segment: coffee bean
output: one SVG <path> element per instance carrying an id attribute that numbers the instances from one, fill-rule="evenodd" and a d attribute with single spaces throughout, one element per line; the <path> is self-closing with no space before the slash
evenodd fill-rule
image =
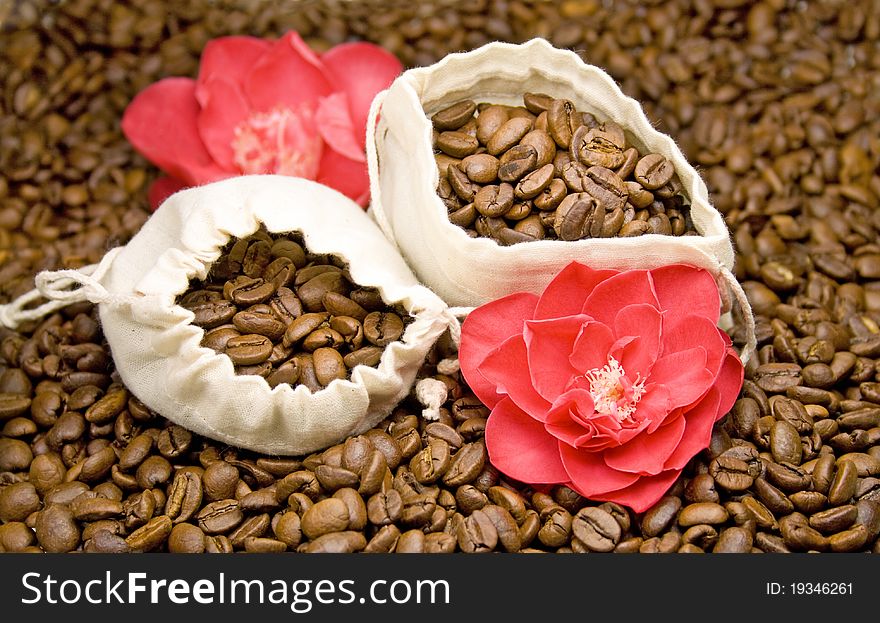
<path id="1" fill-rule="evenodd" d="M 130 547 L 132 551 L 141 552 L 148 552 L 159 548 L 168 538 L 172 530 L 172 520 L 168 517 L 163 515 L 152 519 L 146 524 L 135 531 L 125 539 L 126 544 Z"/>
<path id="2" fill-rule="evenodd" d="M 674 173 L 674 167 L 665 157 L 659 154 L 648 154 L 640 159 L 635 167 L 635 178 L 643 187 L 650 190 L 654 190 L 666 185 L 671 180 Z"/>
<path id="3" fill-rule="evenodd" d="M 241 523 L 243 519 L 243 515 L 238 501 L 234 499 L 225 499 L 209 503 L 205 506 L 197 513 L 196 518 L 198 522 L 198 526 L 207 534 L 217 534 L 229 532 Z"/>
<path id="4" fill-rule="evenodd" d="M 432 116 L 431 121 L 435 128 L 440 131 L 449 130 L 455 130 L 459 128 L 472 118 L 476 110 L 476 104 L 470 100 L 464 100 L 445 108 Z"/>
<path id="5" fill-rule="evenodd" d="M 168 551 L 172 553 L 187 553 L 197 554 L 205 552 L 206 542 L 205 534 L 198 527 L 188 523 L 179 523 L 172 528 L 167 541 L 168 547 Z"/>
<path id="6" fill-rule="evenodd" d="M 180 470 L 175 475 L 169 489 L 165 507 L 165 515 L 171 518 L 175 524 L 187 521 L 195 515 L 201 504 L 203 496 L 203 487 L 201 478 L 196 473 L 186 470 Z"/>
<path id="7" fill-rule="evenodd" d="M 857 466 L 851 461 L 839 461 L 837 463 L 835 475 L 829 487 L 828 494 L 829 503 L 836 506 L 843 504 L 847 504 L 855 494 L 857 484 L 858 474 Z"/>
<path id="8" fill-rule="evenodd" d="M 728 511 L 722 506 L 716 503 L 706 502 L 699 502 L 688 505 L 680 510 L 678 517 L 678 524 L 682 527 L 688 527 L 700 524 L 708 524 L 712 525 L 725 523 L 729 517 Z"/>
<path id="9" fill-rule="evenodd" d="M 349 526 L 349 510 L 343 501 L 335 498 L 330 498 L 320 501 L 303 514 L 301 527 L 304 535 L 310 539 L 316 539 L 320 536 L 334 532 L 342 532 Z"/>
<path id="10" fill-rule="evenodd" d="M 307 553 L 352 553 L 363 550 L 366 546 L 366 540 L 363 534 L 359 532 L 349 531 L 344 531 L 322 535 L 301 547 L 299 551 L 303 551 Z"/>
<path id="11" fill-rule="evenodd" d="M 498 542 L 498 533 L 492 521 L 482 510 L 476 510 L 459 524 L 457 531 L 457 539 L 460 549 L 467 553 L 480 553 L 494 550 Z"/>
<path id="12" fill-rule="evenodd" d="M 66 506 L 55 504 L 45 508 L 36 517 L 35 532 L 38 543 L 43 550 L 49 553 L 58 553 L 69 552 L 75 549 L 80 543 L 80 531 L 74 519 L 72 511 Z"/>
<path id="13" fill-rule="evenodd" d="M 839 532 L 848 528 L 854 523 L 859 513 L 855 505 L 844 505 L 815 513 L 809 517 L 809 525 L 823 533 L 832 533 Z"/>
<path id="14" fill-rule="evenodd" d="M 599 508 L 588 507 L 580 510 L 572 520 L 572 532 L 590 551 L 605 552 L 612 551 L 621 538 L 621 530 L 620 526 L 611 514 Z"/>
<path id="15" fill-rule="evenodd" d="M 661 534 L 675 519 L 682 505 L 681 501 L 678 497 L 665 496 L 646 512 L 641 521 L 641 531 L 643 535 L 649 538 Z"/>
<path id="16" fill-rule="evenodd" d="M 730 491 L 742 491 L 751 487 L 754 481 L 754 477 L 750 471 L 749 465 L 744 461 L 731 455 L 723 454 L 714 459 L 710 464 L 709 469 L 709 474 L 719 486 Z"/>
<path id="17" fill-rule="evenodd" d="M 802 456 L 802 444 L 797 429 L 785 420 L 775 422 L 770 432 L 770 445 L 774 460 L 780 463 L 790 463 L 796 465 L 800 464 Z"/>

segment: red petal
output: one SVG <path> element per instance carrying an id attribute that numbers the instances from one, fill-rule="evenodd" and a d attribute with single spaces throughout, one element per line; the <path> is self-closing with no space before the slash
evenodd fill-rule
<path id="1" fill-rule="evenodd" d="M 720 310 L 720 297 L 717 284 L 711 274 L 707 270 L 681 264 L 674 264 L 652 269 L 651 274 L 655 291 L 661 310 L 668 311 L 670 316 L 701 315 L 717 323 Z"/>
<path id="2" fill-rule="evenodd" d="M 267 111 L 279 105 L 295 110 L 302 104 L 315 101 L 319 98 L 330 94 L 333 90 L 325 74 L 326 68 L 311 49 L 305 44 L 296 32 L 291 31 L 278 40 L 254 65 L 249 75 L 246 79 L 244 91 L 252 107 L 259 111 Z"/>
<path id="3" fill-rule="evenodd" d="M 238 86 L 232 82 L 220 76 L 215 76 L 207 80 L 203 87 L 202 109 L 197 118 L 199 133 L 206 148 L 216 162 L 226 169 L 239 171 L 234 159 L 233 141 L 236 127 L 249 116 L 248 105 Z"/>
<path id="4" fill-rule="evenodd" d="M 245 36 L 228 36 L 210 40 L 205 45 L 200 59 L 199 72 L 196 82 L 196 97 L 201 105 L 205 107 L 205 86 L 213 78 L 219 77 L 234 84 L 241 89 L 249 72 L 261 56 L 272 48 L 273 42 L 263 39 Z"/>
<path id="5" fill-rule="evenodd" d="M 366 162 L 362 135 L 363 129 L 355 130 L 349 113 L 346 95 L 342 93 L 335 93 L 320 100 L 315 117 L 317 128 L 325 142 L 326 146 L 349 159 L 358 162 Z"/>
<path id="6" fill-rule="evenodd" d="M 583 373 L 604 366 L 608 363 L 608 355 L 610 347 L 615 342 L 613 333 L 607 325 L 590 321 L 583 325 L 574 345 L 569 361 L 573 368 Z"/>
<path id="7" fill-rule="evenodd" d="M 681 474 L 681 470 L 669 470 L 655 476 L 644 476 L 640 478 L 633 484 L 622 489 L 593 496 L 594 500 L 614 502 L 631 508 L 636 513 L 644 512 L 653 506 L 669 489 Z"/>
<path id="8" fill-rule="evenodd" d="M 597 285 L 612 276 L 618 274 L 615 270 L 595 270 L 583 264 L 573 261 L 560 271 L 546 287 L 542 293 L 534 314 L 534 319 L 545 319 L 556 318 L 581 313 L 584 302 Z"/>
<path id="9" fill-rule="evenodd" d="M 547 320 L 527 320 L 523 334 L 528 352 L 528 364 L 533 386 L 541 396 L 551 402 L 565 390 L 573 376 L 582 374 L 570 364 L 569 357 L 573 351 L 575 343 L 584 325 L 592 319 L 582 315 Z"/>
<path id="10" fill-rule="evenodd" d="M 564 444 L 559 444 L 560 452 L 565 469 L 578 491 L 586 497 L 590 497 L 629 486 L 640 477 L 636 474 L 626 473 L 612 469 L 605 463 L 602 453 L 588 452 L 573 448 Z"/>
<path id="11" fill-rule="evenodd" d="M 636 417 L 641 420 L 648 421 L 647 431 L 652 432 L 662 425 L 671 410 L 669 397 L 670 393 L 670 388 L 654 383 L 649 383 L 637 406 Z"/>
<path id="12" fill-rule="evenodd" d="M 662 321 L 660 312 L 654 307 L 648 304 L 640 303 L 625 307 L 619 311 L 614 321 L 615 334 L 618 339 L 628 336 L 639 336 L 638 343 L 623 349 L 623 353 L 619 361 L 629 377 L 634 380 L 638 374 L 643 379 L 647 378 L 653 364 L 660 352 L 661 329 Z"/>
<path id="13" fill-rule="evenodd" d="M 666 313 L 663 317 L 661 356 L 667 355 L 700 347 L 705 348 L 707 355 L 706 367 L 714 376 L 718 373 L 727 351 L 727 345 L 725 339 L 726 334 L 718 328 L 714 322 L 704 317 L 694 315 L 671 317 Z"/>
<path id="14" fill-rule="evenodd" d="M 728 349 L 725 359 L 714 386 L 720 392 L 719 418 L 726 414 L 730 411 L 738 397 L 741 387 L 742 389 L 744 374 L 744 367 L 739 357 L 733 349 Z"/>
<path id="15" fill-rule="evenodd" d="M 547 416 L 547 412 L 551 405 L 539 395 L 535 391 L 531 384 L 527 362 L 527 351 L 522 335 L 514 335 L 505 341 L 497 348 L 489 353 L 479 366 L 479 370 L 485 379 L 494 384 L 498 393 L 505 394 L 521 409 L 537 420 L 543 421 Z"/>
<path id="16" fill-rule="evenodd" d="M 403 69 L 399 60 L 387 50 L 373 44 L 361 42 L 339 44 L 321 56 L 321 60 L 327 69 L 327 76 L 331 81 L 334 89 L 347 94 L 350 114 L 361 148 L 365 146 L 365 130 L 369 109 L 376 94 L 390 85 Z"/>
<path id="17" fill-rule="evenodd" d="M 154 211 L 170 196 L 176 192 L 186 187 L 186 184 L 174 178 L 167 176 L 159 176 L 152 183 L 148 191 L 148 199 L 152 210 Z"/>
<path id="18" fill-rule="evenodd" d="M 525 483 L 557 483 L 565 481 L 568 477 L 559 455 L 559 444 L 556 439 L 547 433 L 542 425 L 517 407 L 508 397 L 498 403 L 492 411 L 487 421 L 485 433 L 486 446 L 492 465 L 510 477 Z"/>
<path id="19" fill-rule="evenodd" d="M 356 162 L 325 146 L 321 158 L 317 181 L 338 191 L 358 202 L 361 206 L 365 207 L 369 197 L 369 180 L 366 162 Z"/>
<path id="20" fill-rule="evenodd" d="M 621 471 L 642 474 L 656 475 L 663 471 L 665 463 L 679 444 L 685 431 L 686 424 L 684 417 L 676 417 L 659 428 L 653 433 L 644 431 L 620 447 L 606 450 L 604 456 L 604 460 L 609 467 Z"/>
<path id="21" fill-rule="evenodd" d="M 619 273 L 608 278 L 597 285 L 586 299 L 581 312 L 590 315 L 596 320 L 613 326 L 617 314 L 622 308 L 632 304 L 645 303 L 659 308 L 653 289 L 649 272 L 644 270 L 632 270 Z"/>
<path id="22" fill-rule="evenodd" d="M 576 447 L 582 442 L 589 441 L 598 430 L 589 423 L 590 415 L 595 416 L 592 398 L 588 391 L 580 389 L 573 389 L 560 396 L 546 412 L 544 418 L 545 430 L 553 436 L 571 446 Z"/>
<path id="23" fill-rule="evenodd" d="M 699 452 L 708 447 L 711 439 L 712 429 L 719 416 L 719 408 L 720 394 L 717 388 L 712 387 L 702 400 L 683 414 L 683 418 L 687 424 L 680 443 L 674 452 L 668 458 L 665 465 L 666 469 L 681 469 Z"/>
<path id="24" fill-rule="evenodd" d="M 705 395 L 714 382 L 715 376 L 705 368 L 706 362 L 706 352 L 701 346 L 685 351 L 679 352 L 659 358 L 653 366 L 650 381 L 658 384 L 665 385 L 669 391 L 669 404 L 670 408 L 689 405 Z"/>
<path id="25" fill-rule="evenodd" d="M 495 384 L 486 380 L 479 371 L 478 367 L 488 354 L 511 336 L 522 334 L 525 320 L 532 317 L 538 297 L 530 293 L 515 293 L 480 306 L 470 313 L 462 325 L 462 336 L 459 351 L 459 362 L 463 376 L 472 390 L 483 403 L 492 408 L 503 397 L 495 391 Z"/>
<path id="26" fill-rule="evenodd" d="M 195 82 L 187 78 L 166 78 L 151 85 L 139 93 L 125 110 L 121 125 L 123 132 L 135 149 L 168 174 L 181 180 L 188 185 L 197 185 L 228 177 L 232 174 L 215 163 L 206 149 L 197 130 L 197 119 L 199 107 L 194 94 Z"/>

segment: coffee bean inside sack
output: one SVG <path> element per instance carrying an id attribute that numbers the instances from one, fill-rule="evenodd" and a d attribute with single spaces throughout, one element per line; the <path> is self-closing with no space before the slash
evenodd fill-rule
<path id="1" fill-rule="evenodd" d="M 450 222 L 465 229 L 471 237 L 489 237 L 502 246 L 543 239 L 571 241 L 593 238 L 629 237 L 652 233 L 677 236 L 698 234 L 690 217 L 690 205 L 681 192 L 683 187 L 672 162 L 660 154 L 642 152 L 630 142 L 621 126 L 611 121 L 601 122 L 589 112 L 575 110 L 573 102 L 538 93 L 525 93 L 522 107 L 463 100 L 432 114 L 434 152 L 440 176 L 437 192 L 447 209 Z"/>
<path id="2" fill-rule="evenodd" d="M 201 344 L 231 358 L 237 374 L 262 376 L 272 388 L 282 384 L 307 386 L 314 393 L 337 379 L 347 379 L 356 365 L 377 366 L 386 345 L 401 339 L 411 316 L 401 307 L 386 305 L 376 288 L 362 287 L 353 282 L 343 261 L 333 256 L 309 253 L 300 234 L 271 235 L 263 229 L 245 239 L 233 239 L 226 245 L 204 281 L 192 280 L 189 289 L 178 298 L 178 303 L 195 314 L 193 323 L 205 331 Z"/>

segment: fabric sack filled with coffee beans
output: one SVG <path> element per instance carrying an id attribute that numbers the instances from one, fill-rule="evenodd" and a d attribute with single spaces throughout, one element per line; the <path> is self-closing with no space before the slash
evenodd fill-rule
<path id="1" fill-rule="evenodd" d="M 418 282 L 399 254 L 360 206 L 334 190 L 308 180 L 271 175 L 238 177 L 178 192 L 167 200 L 127 245 L 110 250 L 99 264 L 83 269 L 39 273 L 36 278 L 37 289 L 0 308 L 0 322 L 11 328 L 77 301 L 88 300 L 99 304 L 100 320 L 121 380 L 143 403 L 166 418 L 194 432 L 231 445 L 275 455 L 304 455 L 368 430 L 384 418 L 408 394 L 429 349 L 451 322 L 446 304 Z M 268 234 L 299 232 L 309 254 L 324 254 L 345 262 L 352 283 L 377 292 L 385 303 L 409 314 L 402 336 L 384 346 L 376 366 L 353 365 L 347 378 L 335 378 L 321 388 L 305 383 L 270 383 L 258 375 L 238 374 L 231 357 L 202 345 L 206 330 L 196 325 L 196 314 L 177 303 L 195 280 L 205 281 L 229 241 L 254 235 L 262 226 Z M 43 296 L 52 300 L 37 306 Z"/>
<path id="2" fill-rule="evenodd" d="M 370 212 L 387 237 L 395 242 L 419 279 L 452 306 L 477 306 L 515 292 L 539 292 L 572 259 L 598 269 L 647 269 L 674 263 L 684 263 L 708 269 L 715 275 L 728 312 L 735 301 L 746 327 L 745 359 L 754 349 L 754 324 L 748 300 L 732 272 L 734 256 L 730 235 L 720 213 L 709 202 L 706 185 L 671 138 L 654 129 L 637 101 L 624 95 L 609 75 L 599 68 L 585 64 L 574 52 L 557 49 L 541 38 L 519 45 L 495 42 L 471 52 L 450 55 L 434 65 L 406 71 L 374 99 L 369 120 L 367 147 L 372 199 Z M 469 232 L 450 221 L 449 210 L 437 192 L 441 178 L 433 145 L 437 139 L 431 118 L 461 101 L 522 107 L 524 94 L 541 94 L 557 100 L 568 100 L 576 111 L 589 113 L 599 125 L 612 121 L 625 135 L 625 142 L 643 156 L 672 166 L 683 198 L 689 203 L 688 224 L 696 235 L 664 235 L 653 232 L 631 237 L 620 236 L 530 240 L 504 246 L 490 237 Z M 504 155 L 490 144 L 487 151 L 503 160 Z M 726 312 L 721 321 L 729 326 L 732 316 Z M 558 141 L 553 151 L 567 151 Z M 566 192 L 561 178 L 554 181 Z M 553 165 L 544 164 L 550 177 Z"/>

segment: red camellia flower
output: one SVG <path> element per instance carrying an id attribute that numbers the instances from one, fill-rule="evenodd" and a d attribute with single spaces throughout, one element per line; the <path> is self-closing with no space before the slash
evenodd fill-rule
<path id="1" fill-rule="evenodd" d="M 730 410 L 742 385 L 744 368 L 727 335 L 717 327 L 721 302 L 715 281 L 708 271 L 680 264 L 649 270 L 618 271 L 598 270 L 573 262 L 560 272 L 539 296 L 527 292 L 510 295 L 475 309 L 464 322 L 459 357 L 462 373 L 475 394 L 491 409 L 484 435 L 492 464 L 511 478 L 530 484 L 566 484 L 589 499 L 621 503 L 640 513 L 649 508 L 665 493 L 695 454 L 708 446 L 714 422 Z"/>
<path id="2" fill-rule="evenodd" d="M 134 147 L 171 177 L 158 179 L 149 193 L 154 208 L 171 193 L 183 187 L 202 184 L 241 174 L 283 174 L 315 180 L 342 192 L 366 207 L 370 195 L 365 154 L 365 132 L 367 115 L 374 95 L 388 86 L 403 69 L 398 59 L 374 44 L 359 42 L 341 44 L 319 56 L 293 31 L 274 41 L 242 36 L 223 37 L 208 42 L 202 54 L 198 79 L 168 78 L 155 83 L 137 95 L 125 111 L 121 129 Z"/>

